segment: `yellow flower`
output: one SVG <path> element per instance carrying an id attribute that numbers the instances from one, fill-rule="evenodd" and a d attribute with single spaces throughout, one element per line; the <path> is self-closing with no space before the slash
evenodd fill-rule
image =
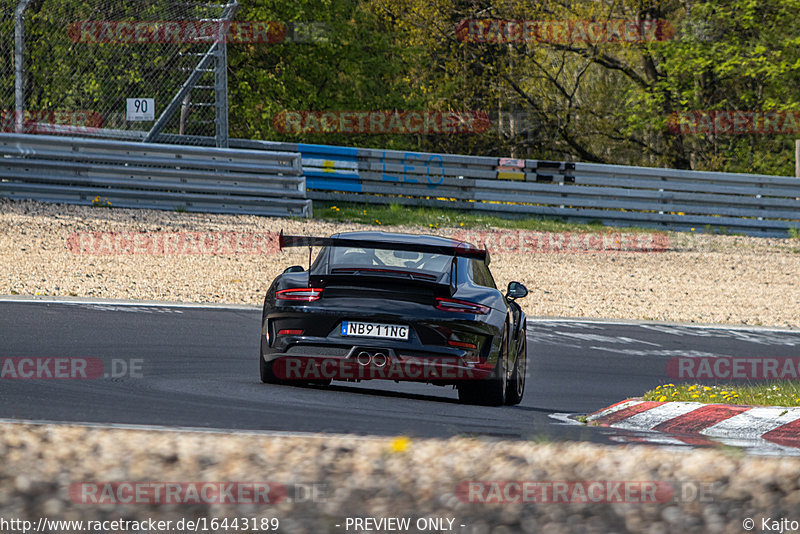
<path id="1" fill-rule="evenodd" d="M 688 389 L 688 391 L 692 391 L 696 389 L 697 385 L 696 384 L 691 386 Z"/>
<path id="2" fill-rule="evenodd" d="M 699 396 L 698 394 L 694 394 L 693 393 L 692 398 L 698 398 Z"/>
<path id="3" fill-rule="evenodd" d="M 410 439 L 404 436 L 393 439 L 391 447 L 393 452 L 402 452 L 408 449 L 410 443 Z"/>
<path id="4" fill-rule="evenodd" d="M 712 394 L 708 396 L 710 397 L 708 398 L 714 398 L 718 395 L 714 394 Z"/>
<path id="5" fill-rule="evenodd" d="M 710 391 L 712 388 L 708 386 L 703 386 L 703 389 L 706 391 Z"/>
<path id="6" fill-rule="evenodd" d="M 667 397 L 662 395 L 663 396 L 659 397 L 658 401 L 661 402 L 665 402 L 667 399 Z"/>

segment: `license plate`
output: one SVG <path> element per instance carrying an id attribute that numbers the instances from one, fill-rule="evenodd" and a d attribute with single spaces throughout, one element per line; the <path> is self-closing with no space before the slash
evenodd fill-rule
<path id="1" fill-rule="evenodd" d="M 407 326 L 353 321 L 343 321 L 341 328 L 341 335 L 344 336 L 370 337 L 392 339 L 408 340 L 409 336 L 409 327 Z"/>

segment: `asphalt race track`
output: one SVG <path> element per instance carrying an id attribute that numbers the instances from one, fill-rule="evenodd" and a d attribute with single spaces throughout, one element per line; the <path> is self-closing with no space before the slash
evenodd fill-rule
<path id="1" fill-rule="evenodd" d="M 327 388 L 263 385 L 257 371 L 260 309 L 113 304 L 84 302 L 56 303 L 0 300 L 0 358 L 80 357 L 102 359 L 105 377 L 79 380 L 38 380 L 3 378 L 0 382 L 0 419 L 106 423 L 268 431 L 343 433 L 429 437 L 476 435 L 515 439 L 582 440 L 603 443 L 620 443 L 624 431 L 562 423 L 550 415 L 557 413 L 588 413 L 672 380 L 666 372 L 668 359 L 679 356 L 710 356 L 783 357 L 800 355 L 800 331 L 682 326 L 678 325 L 529 319 L 528 332 L 529 367 L 526 394 L 521 406 L 497 408 L 458 405 L 454 389 L 421 384 L 398 384 L 390 381 L 338 382 Z"/>

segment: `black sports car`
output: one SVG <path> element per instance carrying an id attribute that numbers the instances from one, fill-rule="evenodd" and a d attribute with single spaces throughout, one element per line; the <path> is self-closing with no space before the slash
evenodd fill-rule
<path id="1" fill-rule="evenodd" d="M 280 235 L 280 247 L 323 247 L 308 270 L 300 266 L 289 267 L 271 283 L 263 306 L 260 363 L 261 380 L 266 383 L 305 383 L 328 384 L 333 380 L 389 379 L 456 386 L 461 402 L 488 405 L 518 404 L 523 397 L 526 373 L 526 318 L 516 300 L 528 294 L 522 283 L 510 282 L 505 296 L 497 289 L 489 268 L 489 253 L 470 244 L 442 237 L 380 232 L 339 233 L 328 238 Z"/>

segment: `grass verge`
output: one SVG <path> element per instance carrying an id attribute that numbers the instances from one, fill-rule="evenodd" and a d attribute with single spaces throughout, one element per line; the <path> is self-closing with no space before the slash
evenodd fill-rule
<path id="1" fill-rule="evenodd" d="M 547 232 L 608 233 L 623 231 L 632 233 L 636 232 L 663 233 L 657 230 L 634 227 L 617 228 L 603 225 L 600 221 L 585 223 L 566 222 L 557 218 L 530 217 L 520 218 L 509 218 L 448 208 L 403 206 L 398 204 L 385 205 L 350 203 L 338 203 L 315 201 L 314 218 L 330 221 L 363 223 L 385 226 L 405 225 L 432 228 L 450 227 L 471 229 L 476 228 L 482 229 L 491 228 L 520 229 Z"/>
<path id="2" fill-rule="evenodd" d="M 800 406 L 800 384 L 794 381 L 777 381 L 768 383 L 748 384 L 739 386 L 731 384 L 714 385 L 690 384 L 665 384 L 646 392 L 643 396 L 643 400 L 658 401 L 685 401 L 720 404 L 776 406 L 785 406 L 789 407 Z"/>

